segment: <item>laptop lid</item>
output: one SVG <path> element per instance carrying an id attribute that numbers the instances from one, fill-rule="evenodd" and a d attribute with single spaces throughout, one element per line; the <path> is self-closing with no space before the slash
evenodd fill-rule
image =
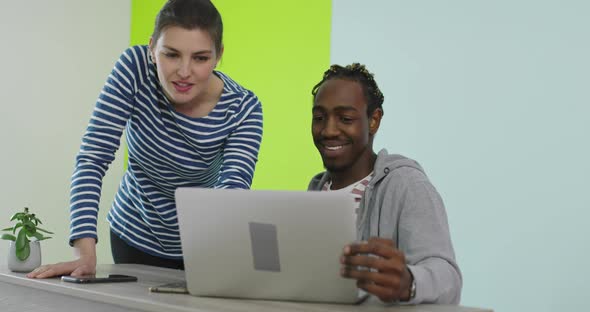
<path id="1" fill-rule="evenodd" d="M 193 295 L 208 296 L 318 302 L 351 303 L 357 302 L 358 290 L 354 280 L 342 278 L 339 273 L 340 267 L 339 259 L 343 247 L 356 239 L 356 218 L 353 202 L 346 192 L 319 192 L 177 188 L 176 201 L 188 291 Z"/>

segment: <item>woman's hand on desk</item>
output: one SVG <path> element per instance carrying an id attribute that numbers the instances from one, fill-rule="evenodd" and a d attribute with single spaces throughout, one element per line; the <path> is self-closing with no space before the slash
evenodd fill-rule
<path id="1" fill-rule="evenodd" d="M 80 258 L 80 259 L 72 261 L 40 266 L 38 268 L 26 275 L 29 278 L 47 278 L 57 276 L 66 275 L 79 276 L 90 275 L 94 275 L 96 271 L 96 260 L 93 261 L 89 259 Z"/>
<path id="2" fill-rule="evenodd" d="M 96 241 L 92 238 L 82 238 L 75 241 L 74 245 L 78 258 L 77 260 L 47 265 L 43 265 L 26 275 L 29 278 L 47 278 L 56 276 L 67 275 L 77 276 L 92 275 L 96 274 Z"/>

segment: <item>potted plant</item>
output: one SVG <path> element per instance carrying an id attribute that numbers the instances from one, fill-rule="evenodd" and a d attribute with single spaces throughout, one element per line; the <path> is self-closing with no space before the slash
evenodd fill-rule
<path id="1" fill-rule="evenodd" d="M 2 234 L 1 238 L 10 241 L 10 246 L 8 256 L 8 267 L 11 271 L 20 272 L 29 272 L 41 265 L 41 253 L 39 241 L 51 238 L 42 234 L 41 232 L 48 234 L 54 234 L 37 226 L 43 223 L 34 214 L 29 213 L 29 209 L 25 207 L 23 212 L 15 213 L 10 220 L 17 223 L 12 227 L 2 229 L 2 231 L 7 231 L 13 234 L 7 233 Z"/>

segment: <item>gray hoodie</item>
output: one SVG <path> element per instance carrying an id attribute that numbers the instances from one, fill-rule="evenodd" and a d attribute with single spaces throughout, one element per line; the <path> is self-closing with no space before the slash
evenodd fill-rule
<path id="1" fill-rule="evenodd" d="M 357 219 L 357 236 L 359 240 L 366 240 L 371 236 L 393 239 L 398 249 L 405 254 L 407 264 L 416 282 L 416 296 L 409 304 L 427 303 L 446 304 L 459 304 L 463 279 L 455 259 L 453 247 L 451 242 L 447 217 L 442 199 L 418 163 L 401 155 L 389 155 L 384 148 L 378 154 L 374 169 L 374 175 L 366 189 L 359 208 Z M 330 180 L 329 174 L 324 172 L 315 176 L 309 184 L 308 190 L 321 190 L 323 185 Z"/>

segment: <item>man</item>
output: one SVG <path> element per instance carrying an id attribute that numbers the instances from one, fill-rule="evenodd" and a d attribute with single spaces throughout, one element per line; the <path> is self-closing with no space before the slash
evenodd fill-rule
<path id="1" fill-rule="evenodd" d="M 324 73 L 323 79 L 311 90 L 314 97 L 312 128 L 314 142 L 322 158 L 326 171 L 315 176 L 310 183 L 309 190 L 339 190 L 351 193 L 357 205 L 357 235 L 360 242 L 345 246 L 341 258 L 341 276 L 356 279 L 359 288 L 385 302 L 459 304 L 462 283 L 462 277 L 454 256 L 445 209 L 442 200 L 418 163 L 401 155 L 389 155 L 385 149 L 376 154 L 373 150 L 373 142 L 383 115 L 382 105 L 384 98 L 372 76 L 363 65 L 356 63 L 345 67 L 334 65 Z"/>

